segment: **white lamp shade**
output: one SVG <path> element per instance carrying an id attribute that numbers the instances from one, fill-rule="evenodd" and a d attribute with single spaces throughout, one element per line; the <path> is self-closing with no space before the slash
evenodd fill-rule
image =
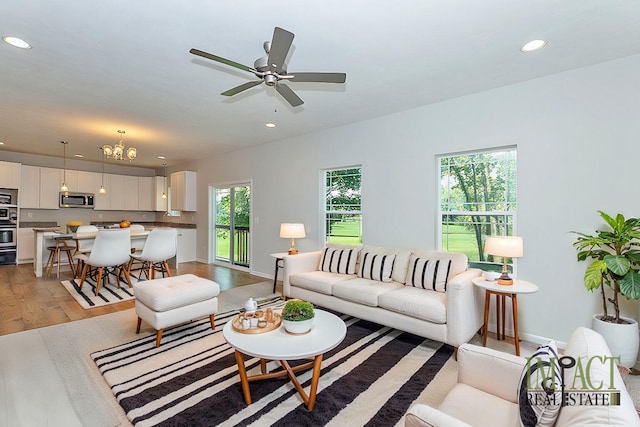
<path id="1" fill-rule="evenodd" d="M 522 237 L 516 236 L 488 236 L 486 240 L 484 249 L 485 253 L 492 255 L 504 257 L 514 258 L 523 257 L 523 241 Z"/>
<path id="2" fill-rule="evenodd" d="M 305 232 L 304 225 L 295 223 L 282 223 L 280 229 L 280 238 L 302 238 L 306 237 Z"/>

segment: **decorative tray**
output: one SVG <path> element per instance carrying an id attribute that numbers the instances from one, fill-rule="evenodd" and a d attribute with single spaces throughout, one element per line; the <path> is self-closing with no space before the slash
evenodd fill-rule
<path id="1" fill-rule="evenodd" d="M 233 318 L 232 322 L 232 326 L 234 330 L 240 333 L 253 334 L 258 334 L 268 332 L 277 329 L 281 324 L 282 318 L 280 313 L 268 309 L 266 310 L 258 310 L 253 313 L 241 313 Z"/>

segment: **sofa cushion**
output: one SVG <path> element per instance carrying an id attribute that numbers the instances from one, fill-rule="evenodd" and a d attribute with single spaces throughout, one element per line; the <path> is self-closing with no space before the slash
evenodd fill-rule
<path id="1" fill-rule="evenodd" d="M 514 403 L 500 398 L 470 386 L 463 383 L 457 383 L 447 395 L 439 406 L 438 409 L 450 415 L 475 427 L 519 427 L 518 405 Z"/>
<path id="2" fill-rule="evenodd" d="M 383 254 L 395 255 L 395 259 L 391 276 L 392 281 L 401 283 L 405 283 L 409 259 L 412 250 L 387 247 L 366 245 L 362 247 L 361 258 L 364 252 Z M 359 270 L 359 265 L 357 269 Z"/>
<path id="3" fill-rule="evenodd" d="M 468 258 L 464 253 L 436 251 L 432 250 L 416 250 L 412 252 L 413 256 L 420 258 L 428 259 L 432 260 L 443 259 L 451 260 L 451 264 L 448 277 L 449 280 L 468 269 Z"/>
<path id="4" fill-rule="evenodd" d="M 359 251 L 360 250 L 355 248 L 345 249 L 340 249 L 328 247 L 324 249 L 320 262 L 320 270 L 326 272 L 348 274 L 356 274 L 356 263 Z"/>
<path id="5" fill-rule="evenodd" d="M 355 275 L 349 275 L 319 271 L 313 271 L 309 272 L 299 273 L 289 276 L 290 285 L 328 295 L 332 295 L 332 288 L 335 283 L 337 283 L 355 278 Z"/>
<path id="6" fill-rule="evenodd" d="M 358 277 L 385 282 L 392 282 L 391 275 L 395 258 L 395 254 L 374 253 L 363 251 L 362 256 L 361 254 L 360 268 L 358 272 Z"/>
<path id="7" fill-rule="evenodd" d="M 378 300 L 380 296 L 400 288 L 405 287 L 401 284 L 396 282 L 383 282 L 360 278 L 339 282 L 333 285 L 333 295 L 339 298 L 374 307 L 379 305 Z"/>
<path id="8" fill-rule="evenodd" d="M 565 427 L 604 426 L 640 426 L 640 421 L 632 400 L 624 385 L 620 374 L 617 368 L 610 358 L 612 354 L 602 336 L 593 330 L 582 327 L 576 330 L 571 336 L 564 352 L 564 356 L 570 356 L 576 359 L 576 366 L 565 370 L 564 374 L 565 384 L 565 392 L 574 393 L 569 395 L 575 397 L 576 401 L 569 400 L 569 404 L 561 409 L 556 425 Z M 619 405 L 599 405 L 585 406 L 577 403 L 578 396 L 577 392 L 584 391 L 589 393 L 590 385 L 585 383 L 588 374 L 589 382 L 601 392 L 615 392 L 619 390 Z M 582 369 L 576 373 L 578 365 Z M 587 370 L 588 362 L 591 362 Z"/>
<path id="9" fill-rule="evenodd" d="M 397 289 L 380 295 L 378 299 L 378 305 L 382 308 L 434 323 L 442 324 L 446 323 L 446 294 L 407 286 L 402 286 Z"/>
<path id="10" fill-rule="evenodd" d="M 451 259 L 433 259 L 421 258 L 411 255 L 409 262 L 409 266 L 405 285 L 441 292 L 445 292 L 451 263 Z"/>
<path id="11" fill-rule="evenodd" d="M 530 358 L 520 377 L 520 385 L 518 393 L 520 417 L 522 427 L 553 427 L 559 414 L 562 401 L 562 381 L 557 349 L 555 341 L 551 341 L 547 344 L 539 347 Z"/>

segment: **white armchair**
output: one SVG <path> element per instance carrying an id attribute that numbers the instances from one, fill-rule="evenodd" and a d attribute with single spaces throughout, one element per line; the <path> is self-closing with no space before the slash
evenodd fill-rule
<path id="1" fill-rule="evenodd" d="M 405 427 L 460 427 L 465 426 L 482 427 L 487 426 L 520 427 L 520 412 L 518 404 L 518 393 L 521 376 L 527 362 L 525 358 L 470 344 L 464 344 L 459 347 L 458 356 L 458 382 L 447 395 L 437 409 L 423 404 L 417 404 L 410 408 L 405 417 Z M 602 390 L 619 391 L 618 404 L 606 405 L 587 405 L 571 404 L 560 408 L 554 427 L 612 426 L 640 426 L 640 421 L 632 400 L 617 369 L 610 369 L 610 365 L 594 363 L 588 374 L 592 383 L 601 385 Z M 593 359 L 597 361 L 612 355 L 602 336 L 592 330 L 581 327 L 573 333 L 564 351 L 564 356 L 571 356 L 576 360 L 580 359 L 580 366 L 585 367 Z M 570 387 L 575 383 L 580 383 L 580 377 L 583 373 L 577 375 L 575 367 L 565 371 L 564 383 Z"/>
<path id="2" fill-rule="evenodd" d="M 437 426 L 441 427 L 482 426 L 520 427 L 517 398 L 517 392 L 520 376 L 526 364 L 526 359 L 491 349 L 470 344 L 462 344 L 458 351 L 458 382 L 448 394 L 437 409 L 419 404 L 412 407 L 406 416 L 405 426 L 412 427 Z"/>

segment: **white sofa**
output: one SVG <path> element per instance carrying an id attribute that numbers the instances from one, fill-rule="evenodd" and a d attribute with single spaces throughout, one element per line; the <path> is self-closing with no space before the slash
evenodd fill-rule
<path id="1" fill-rule="evenodd" d="M 284 256 L 283 294 L 287 298 L 297 298 L 344 313 L 451 345 L 456 347 L 470 340 L 482 326 L 484 294 L 472 284 L 472 279 L 480 275 L 481 271 L 477 269 L 469 269 L 467 257 L 463 254 L 421 250 L 398 249 L 372 246 L 358 246 L 328 245 L 323 251 Z M 437 290 L 433 290 L 433 278 L 437 281 Z"/>
<path id="2" fill-rule="evenodd" d="M 490 349 L 464 343 L 458 350 L 458 382 L 449 392 L 437 409 L 420 403 L 412 406 L 405 417 L 405 427 L 521 427 L 521 420 L 518 393 L 528 359 Z M 608 361 L 601 362 L 605 356 L 611 357 L 611 353 L 601 335 L 587 328 L 578 328 L 572 335 L 562 356 L 570 356 L 581 362 L 565 371 L 564 382 L 569 405 L 552 407 L 546 413 L 557 413 L 557 418 L 547 418 L 547 425 L 559 427 L 612 426 L 640 426 L 640 419 L 616 365 L 612 366 Z M 588 376 L 593 387 L 605 392 L 619 392 L 619 405 L 579 405 L 579 394 L 575 389 L 582 390 Z M 583 367 L 576 376 L 576 366 Z M 584 388 L 587 393 L 591 390 L 588 385 Z"/>

